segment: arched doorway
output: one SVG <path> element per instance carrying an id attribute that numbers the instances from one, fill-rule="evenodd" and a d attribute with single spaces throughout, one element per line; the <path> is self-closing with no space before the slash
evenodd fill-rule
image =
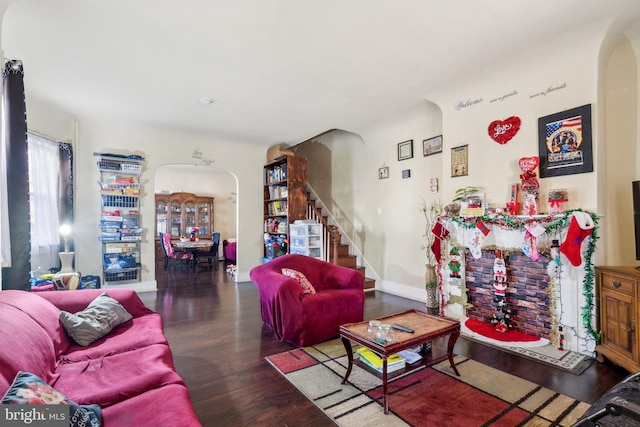
<path id="1" fill-rule="evenodd" d="M 168 194 L 180 192 L 192 193 L 198 196 L 213 197 L 213 225 L 212 230 L 220 233 L 221 241 L 236 237 L 237 229 L 237 200 L 238 188 L 236 176 L 227 171 L 219 168 L 190 164 L 168 164 L 160 167 L 155 171 L 154 186 L 154 194 Z M 164 261 L 156 250 L 155 264 Z M 157 240 L 157 222 L 154 218 L 154 233 Z"/>

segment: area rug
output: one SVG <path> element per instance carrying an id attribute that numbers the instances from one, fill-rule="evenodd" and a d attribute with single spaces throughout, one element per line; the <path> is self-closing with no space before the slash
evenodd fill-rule
<path id="1" fill-rule="evenodd" d="M 268 362 L 340 427 L 371 426 L 437 426 L 441 427 L 454 426 L 503 426 L 507 427 L 524 426 L 571 426 L 591 405 L 461 356 L 455 356 L 455 362 L 461 376 L 455 376 L 447 360 L 431 367 L 422 367 L 395 378 L 389 383 L 389 414 L 385 415 L 382 405 L 382 381 L 376 376 L 355 365 L 346 385 L 340 384 L 347 367 L 347 356 L 340 340 L 336 339 L 310 347 L 306 347 L 267 357 Z"/>
<path id="2" fill-rule="evenodd" d="M 465 321 L 461 322 L 461 333 L 464 337 L 499 349 L 550 366 L 578 375 L 585 371 L 594 361 L 594 358 L 580 353 L 567 350 L 558 350 L 558 348 L 550 344 L 548 340 L 540 338 L 533 340 L 517 335 L 520 340 L 506 340 L 502 341 L 493 338 L 494 335 L 483 333 L 483 323 L 473 319 L 468 319 Z"/>

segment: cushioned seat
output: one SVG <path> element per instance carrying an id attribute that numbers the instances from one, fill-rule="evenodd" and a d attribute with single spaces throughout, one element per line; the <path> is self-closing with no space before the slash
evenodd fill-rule
<path id="1" fill-rule="evenodd" d="M 189 263 L 194 261 L 194 255 L 190 252 L 174 251 L 171 241 L 171 233 L 159 233 L 160 239 L 165 256 L 164 267 L 164 271 L 168 271 L 169 267 L 173 264 L 173 270 L 175 274 L 177 265 L 186 270 L 188 267 Z"/>
<path id="2" fill-rule="evenodd" d="M 103 294 L 101 289 L 34 293 L 17 290 L 0 291 L 0 395 L 4 403 L 22 403 L 26 398 L 53 403 L 53 398 L 68 401 L 73 411 L 97 415 L 101 409 L 104 427 L 133 426 L 139 427 L 182 426 L 196 427 L 201 425 L 194 411 L 186 385 L 176 371 L 171 350 L 163 331 L 162 317 L 148 308 L 133 289 L 109 289 Z M 38 386 L 38 395 L 26 393 L 24 388 Z M 92 420 L 80 419 L 75 425 L 95 425 Z M 97 338 L 91 343 L 78 344 L 91 335 Z M 78 405 L 87 405 L 82 411 Z"/>
<path id="3" fill-rule="evenodd" d="M 253 268 L 249 275 L 259 290 L 262 321 L 273 330 L 277 340 L 287 341 L 297 346 L 306 346 L 319 343 L 339 335 L 339 326 L 342 324 L 363 321 L 364 303 L 363 275 L 356 270 L 336 265 L 303 255 L 289 254 L 274 259 L 267 263 Z M 303 274 L 313 287 L 316 293 L 306 293 L 301 284 L 295 279 L 282 273 L 282 269 L 289 269 Z"/>
<path id="4" fill-rule="evenodd" d="M 235 264 L 236 262 L 237 243 L 235 239 L 225 239 L 223 242 L 223 254 L 225 259 L 225 263 L 230 264 Z"/>

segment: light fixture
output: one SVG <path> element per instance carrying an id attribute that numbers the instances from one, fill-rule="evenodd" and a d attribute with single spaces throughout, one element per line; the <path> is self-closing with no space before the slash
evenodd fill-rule
<path id="1" fill-rule="evenodd" d="M 202 97 L 204 98 L 200 98 L 200 103 L 203 105 L 209 105 L 214 103 L 214 99 L 212 98 L 206 97 Z"/>
<path id="2" fill-rule="evenodd" d="M 59 229 L 60 234 L 64 239 L 64 251 L 59 252 L 59 256 L 61 261 L 61 266 L 60 273 L 69 273 L 73 272 L 73 260 L 75 253 L 70 251 L 69 238 L 71 231 L 71 226 L 67 224 L 62 224 Z"/>
<path id="3" fill-rule="evenodd" d="M 64 252 L 69 252 L 70 250 L 68 239 L 71 233 L 71 229 L 70 225 L 66 224 L 62 224 L 59 228 L 59 233 L 63 236 L 64 240 Z"/>
<path id="4" fill-rule="evenodd" d="M 64 251 L 59 252 L 61 264 L 60 270 L 56 273 L 52 279 L 54 285 L 54 289 L 59 290 L 73 290 L 77 289 L 81 277 L 80 273 L 74 270 L 73 264 L 75 253 L 76 252 L 70 251 L 69 237 L 72 230 L 70 224 L 62 224 L 59 228 L 59 233 L 64 239 Z"/>

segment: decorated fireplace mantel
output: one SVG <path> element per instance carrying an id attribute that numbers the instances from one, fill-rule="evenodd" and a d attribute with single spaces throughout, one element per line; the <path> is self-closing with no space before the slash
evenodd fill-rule
<path id="1" fill-rule="evenodd" d="M 436 237 L 432 250 L 438 260 L 440 310 L 443 315 L 454 318 L 478 317 L 495 325 L 496 329 L 514 329 L 541 336 L 559 347 L 587 354 L 593 354 L 599 335 L 593 326 L 595 310 L 594 300 L 595 276 L 592 260 L 598 237 L 598 215 L 578 209 L 557 214 L 525 216 L 500 215 L 480 216 L 440 216 L 432 231 Z M 471 287 L 475 294 L 468 292 Z"/>

